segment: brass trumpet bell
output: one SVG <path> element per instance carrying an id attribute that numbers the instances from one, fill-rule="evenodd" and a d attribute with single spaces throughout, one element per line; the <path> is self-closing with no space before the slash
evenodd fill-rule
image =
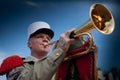
<path id="1" fill-rule="evenodd" d="M 74 31 L 74 34 L 77 35 L 81 33 L 87 32 L 91 32 L 89 31 L 96 29 L 100 32 L 104 34 L 111 34 L 113 32 L 115 24 L 114 21 L 113 17 L 110 12 L 106 7 L 101 4 L 93 4 L 90 9 L 90 20 L 87 22 L 82 26 L 81 26 Z"/>

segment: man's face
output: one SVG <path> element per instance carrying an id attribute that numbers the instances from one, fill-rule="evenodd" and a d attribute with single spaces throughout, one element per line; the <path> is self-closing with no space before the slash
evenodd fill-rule
<path id="1" fill-rule="evenodd" d="M 48 35 L 43 33 L 40 33 L 36 35 L 29 39 L 28 44 L 28 46 L 31 50 L 34 55 L 34 53 L 41 54 L 47 54 L 50 49 L 50 46 L 44 46 L 44 43 L 49 43 L 51 39 Z"/>

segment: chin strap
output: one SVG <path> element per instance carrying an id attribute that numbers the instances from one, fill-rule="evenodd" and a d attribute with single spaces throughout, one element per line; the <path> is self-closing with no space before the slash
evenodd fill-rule
<path id="1" fill-rule="evenodd" d="M 19 66 L 23 65 L 24 62 L 23 62 L 22 58 L 17 55 L 13 55 L 13 56 L 8 57 L 5 59 L 3 61 L 0 67 L 0 75 L 3 75 L 7 73 L 14 68 Z"/>

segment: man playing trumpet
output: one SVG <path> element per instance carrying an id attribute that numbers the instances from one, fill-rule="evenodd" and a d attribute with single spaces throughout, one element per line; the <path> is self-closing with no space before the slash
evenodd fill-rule
<path id="1" fill-rule="evenodd" d="M 32 55 L 24 59 L 16 55 L 6 58 L 3 62 L 0 68 L 0 75 L 6 74 L 8 80 L 51 80 L 53 76 L 55 73 L 56 71 L 55 79 L 58 80 L 97 80 L 96 73 L 96 60 L 95 56 L 97 56 L 93 53 L 97 53 L 97 49 L 93 42 L 93 39 L 91 35 L 89 32 L 96 29 L 100 32 L 104 34 L 110 34 L 113 32 L 114 28 L 114 21 L 113 17 L 107 8 L 101 4 L 94 4 L 90 9 L 90 20 L 84 25 L 83 26 L 76 29 L 72 29 L 65 32 L 66 33 L 61 34 L 59 40 L 56 41 L 51 43 L 51 39 L 53 38 L 54 34 L 54 33 L 50 28 L 49 24 L 45 22 L 39 21 L 40 22 L 35 22 L 30 25 L 28 29 L 28 47 L 29 47 Z M 76 42 L 80 42 L 85 41 L 81 38 L 78 37 L 82 35 L 85 34 L 89 36 L 90 38 L 87 40 L 86 44 L 80 44 Z M 54 43 L 57 43 L 53 51 L 50 55 L 47 56 L 48 53 L 50 49 L 50 45 Z M 71 60 L 66 63 L 64 62 L 68 60 Z M 70 48 L 73 46 L 75 46 L 74 48 Z M 75 45 L 78 44 L 78 46 Z"/>
<path id="2" fill-rule="evenodd" d="M 79 40 L 74 39 L 70 39 L 69 37 L 71 32 L 75 30 L 76 29 L 73 29 L 69 30 L 64 33 L 60 35 L 60 38 L 57 46 L 56 49 L 54 49 L 52 53 L 48 56 L 47 55 L 50 49 L 50 45 L 45 45 L 48 44 L 49 44 L 54 35 L 54 33 L 50 28 L 49 24 L 45 22 L 41 21 L 39 21 L 31 24 L 28 29 L 28 47 L 29 47 L 31 52 L 31 56 L 27 57 L 28 58 L 23 59 L 23 64 L 22 64 L 18 66 L 14 67 L 8 71 L 6 72 L 7 80 L 51 80 L 52 77 L 55 73 L 58 67 L 63 60 L 70 45 Z M 5 74 L 5 72 L 3 71 L 1 71 L 1 75 Z M 9 58 L 10 60 L 10 57 Z"/>

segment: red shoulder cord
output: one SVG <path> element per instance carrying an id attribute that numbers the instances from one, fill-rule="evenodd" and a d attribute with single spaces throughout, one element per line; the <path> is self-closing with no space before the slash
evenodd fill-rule
<path id="1" fill-rule="evenodd" d="M 5 59 L 4 59 L 0 67 L 0 75 L 3 75 L 7 73 L 14 68 L 19 66 L 23 65 L 24 62 L 23 62 L 22 58 L 17 55 L 14 55 L 9 57 Z"/>

